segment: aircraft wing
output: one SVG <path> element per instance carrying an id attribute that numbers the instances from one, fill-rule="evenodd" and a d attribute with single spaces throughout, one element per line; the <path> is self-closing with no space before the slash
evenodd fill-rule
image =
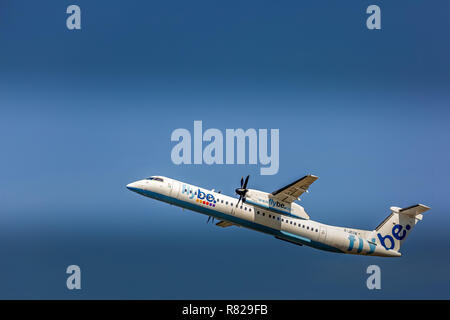
<path id="1" fill-rule="evenodd" d="M 233 226 L 234 224 L 227 221 L 221 221 L 217 223 L 216 222 L 216 226 L 219 226 L 224 228 L 226 227 Z"/>
<path id="2" fill-rule="evenodd" d="M 284 202 L 291 203 L 299 198 L 304 192 L 308 190 L 309 186 L 319 177 L 312 175 L 307 175 L 303 177 L 280 189 L 272 193 L 272 198 Z"/>

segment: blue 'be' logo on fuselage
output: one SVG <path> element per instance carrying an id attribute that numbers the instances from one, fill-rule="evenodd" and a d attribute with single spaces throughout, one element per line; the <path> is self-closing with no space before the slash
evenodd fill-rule
<path id="1" fill-rule="evenodd" d="M 203 192 L 199 189 L 198 188 L 197 194 L 197 198 L 200 200 L 206 200 L 207 202 L 211 202 L 216 203 L 214 196 L 212 194 L 208 194 L 204 192 Z"/>
<path id="2" fill-rule="evenodd" d="M 217 202 L 213 194 L 211 194 L 204 192 L 199 189 L 195 191 L 188 186 L 184 185 L 183 184 L 181 194 L 187 193 L 186 194 L 189 199 L 193 199 L 196 195 L 196 197 L 195 201 L 198 203 L 209 206 L 214 207 L 216 206 L 216 202 Z"/>
<path id="3" fill-rule="evenodd" d="M 381 244 L 386 250 L 390 250 L 394 248 L 395 246 L 395 242 L 394 238 L 400 241 L 404 239 L 407 235 L 407 231 L 411 229 L 410 225 L 406 225 L 404 228 L 402 225 L 397 224 L 393 226 L 392 231 L 392 236 L 388 234 L 384 236 L 382 236 L 379 232 L 377 235 L 379 240 Z M 387 245 L 385 240 L 389 240 L 389 248 Z"/>

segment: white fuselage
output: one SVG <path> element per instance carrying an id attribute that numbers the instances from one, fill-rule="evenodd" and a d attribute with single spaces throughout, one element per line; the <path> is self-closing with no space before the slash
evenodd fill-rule
<path id="1" fill-rule="evenodd" d="M 306 245 L 323 250 L 341 253 L 357 254 L 381 256 L 400 256 L 401 254 L 395 251 L 390 251 L 376 243 L 374 231 L 362 230 L 332 226 L 310 220 L 308 215 L 304 211 L 302 207 L 295 203 L 297 215 L 282 213 L 269 207 L 265 208 L 260 205 L 247 202 L 237 205 L 238 199 L 217 192 L 165 177 L 157 176 L 133 182 L 126 187 L 139 194 L 214 217 L 217 219 L 272 235 L 279 239 L 302 245 Z"/>

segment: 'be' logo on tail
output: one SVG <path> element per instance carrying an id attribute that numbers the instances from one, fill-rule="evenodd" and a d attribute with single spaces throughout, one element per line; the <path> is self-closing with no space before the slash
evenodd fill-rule
<path id="1" fill-rule="evenodd" d="M 407 231 L 411 229 L 410 225 L 407 225 L 404 227 L 398 224 L 393 226 L 392 231 L 392 236 L 388 234 L 384 236 L 382 236 L 379 232 L 377 235 L 379 240 L 381 244 L 386 250 L 390 250 L 394 248 L 395 246 L 395 242 L 394 238 L 400 241 L 404 239 L 406 237 Z M 385 240 L 389 240 L 389 248 L 388 246 Z"/>

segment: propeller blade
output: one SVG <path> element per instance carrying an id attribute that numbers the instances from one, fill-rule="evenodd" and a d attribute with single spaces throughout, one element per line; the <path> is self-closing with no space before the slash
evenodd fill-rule
<path id="1" fill-rule="evenodd" d="M 243 184 L 244 180 L 242 176 L 241 179 L 241 185 L 240 183 L 241 187 L 242 188 L 243 188 Z"/>
<path id="2" fill-rule="evenodd" d="M 248 174 L 245 180 L 244 184 L 242 188 L 245 189 L 246 189 L 249 178 L 249 176 Z"/>
<path id="3" fill-rule="evenodd" d="M 238 201 L 236 205 L 236 207 L 238 207 L 240 200 L 241 202 L 242 196 L 240 196 Z"/>
<path id="4" fill-rule="evenodd" d="M 211 218 L 211 216 L 209 216 L 207 220 L 207 222 L 208 224 Z"/>

